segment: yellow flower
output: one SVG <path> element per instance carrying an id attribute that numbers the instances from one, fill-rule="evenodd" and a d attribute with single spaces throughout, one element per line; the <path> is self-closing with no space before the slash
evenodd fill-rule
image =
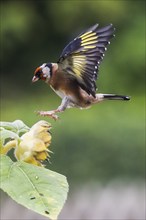
<path id="1" fill-rule="evenodd" d="M 29 131 L 22 135 L 21 138 L 20 142 L 18 144 L 15 149 L 15 156 L 17 160 L 22 160 L 29 163 L 40 166 L 42 166 L 42 162 L 47 159 L 49 159 L 49 154 L 47 153 L 51 152 L 48 148 L 51 142 L 51 133 L 50 135 L 51 124 L 43 120 L 38 122 L 31 127 Z"/>

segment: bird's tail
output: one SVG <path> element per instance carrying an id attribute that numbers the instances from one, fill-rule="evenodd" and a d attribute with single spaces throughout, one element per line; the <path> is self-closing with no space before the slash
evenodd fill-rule
<path id="1" fill-rule="evenodd" d="M 98 93 L 97 92 L 96 97 L 93 101 L 93 103 L 97 103 L 101 101 L 108 100 L 122 100 L 127 101 L 131 99 L 129 98 L 131 97 L 122 95 L 108 94 L 104 94 Z"/>
<path id="2" fill-rule="evenodd" d="M 122 95 L 108 94 L 103 94 L 103 99 L 106 100 L 106 99 L 109 100 L 123 100 L 127 101 L 131 99 L 129 98 L 131 97 Z"/>

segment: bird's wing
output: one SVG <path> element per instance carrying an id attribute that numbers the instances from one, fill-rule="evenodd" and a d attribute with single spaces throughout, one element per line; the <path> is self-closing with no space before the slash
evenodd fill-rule
<path id="1" fill-rule="evenodd" d="M 103 59 L 104 53 L 106 49 L 106 45 L 109 44 L 109 41 L 112 36 L 113 38 L 113 33 L 115 29 L 114 29 L 112 24 L 102 28 L 98 28 L 98 23 L 82 33 L 67 45 L 64 49 L 59 59 L 58 63 L 61 69 L 68 74 L 69 74 L 76 78 L 78 82 L 82 89 L 84 89 L 88 94 L 92 94 L 95 98 L 96 85 L 95 82 L 97 78 L 98 71 L 99 65 L 102 59 Z"/>

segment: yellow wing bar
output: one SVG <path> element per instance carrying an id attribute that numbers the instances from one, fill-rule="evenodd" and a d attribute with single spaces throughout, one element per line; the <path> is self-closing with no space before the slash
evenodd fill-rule
<path id="1" fill-rule="evenodd" d="M 96 32 L 90 31 L 88 32 L 87 32 L 84 34 L 80 36 L 81 42 L 81 46 L 85 47 L 83 48 L 86 49 L 91 49 L 95 48 L 98 41 L 97 40 L 98 36 L 97 36 Z"/>
<path id="2" fill-rule="evenodd" d="M 79 37 L 83 40 L 90 37 L 96 36 L 96 33 L 91 31 L 89 32 L 87 32 Z"/>

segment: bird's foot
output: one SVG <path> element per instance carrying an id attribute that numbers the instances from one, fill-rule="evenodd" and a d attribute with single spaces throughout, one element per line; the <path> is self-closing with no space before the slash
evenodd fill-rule
<path id="1" fill-rule="evenodd" d="M 59 116 L 55 114 L 57 112 L 55 111 L 37 111 L 37 114 L 41 116 L 47 116 L 53 118 L 54 120 L 58 120 L 59 118 Z"/>

